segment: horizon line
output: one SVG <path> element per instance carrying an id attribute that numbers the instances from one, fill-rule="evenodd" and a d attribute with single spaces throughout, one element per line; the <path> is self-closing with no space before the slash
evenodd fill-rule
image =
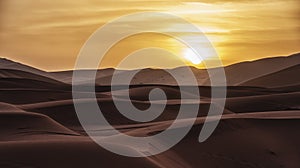
<path id="1" fill-rule="evenodd" d="M 100 68 L 96 70 L 105 70 L 110 69 L 124 71 L 143 70 L 147 69 L 156 70 L 169 70 L 187 67 L 194 68 L 200 70 L 202 70 L 226 67 L 232 66 L 237 64 L 254 62 L 269 59 L 276 58 L 289 57 L 293 56 L 298 55 L 300 54 L 300 50 L 299 52 L 295 52 L 287 55 L 277 56 L 269 56 L 264 58 L 249 60 L 238 62 L 226 65 L 227 66 L 223 66 L 208 68 L 197 68 L 199 67 L 189 65 L 185 66 L 180 66 L 172 68 L 157 68 L 153 67 L 135 68 L 129 68 L 127 69 L 110 67 Z M 13 59 L 8 58 L 4 56 L 0 56 L 0 60 L 5 60 L 31 67 L 32 68 L 37 69 L 41 71 L 53 73 L 58 72 L 74 71 L 74 69 L 70 69 L 52 70 L 46 70 L 42 68 L 36 67 L 25 62 L 23 62 Z M 91 69 L 86 68 L 82 69 L 76 69 L 79 70 L 94 70 L 96 69 Z"/>

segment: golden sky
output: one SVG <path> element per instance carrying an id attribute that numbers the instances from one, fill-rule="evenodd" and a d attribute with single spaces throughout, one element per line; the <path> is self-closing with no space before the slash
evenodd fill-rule
<path id="1" fill-rule="evenodd" d="M 79 50 L 92 33 L 107 22 L 124 15 L 137 12 L 150 11 L 167 12 L 177 15 L 198 26 L 212 43 L 225 65 L 243 61 L 273 56 L 287 55 L 300 51 L 300 0 L 294 0 L 204 0 L 200 1 L 188 0 L 177 1 L 169 0 L 160 1 L 126 0 L 121 1 L 99 0 L 38 0 L 0 0 L 0 56 L 25 63 L 46 70 L 54 70 L 73 69 Z M 163 68 L 169 68 L 176 67 L 178 61 L 183 60 L 189 65 L 193 65 L 193 63 L 183 59 L 186 49 L 174 39 L 163 35 L 147 33 L 124 39 L 108 52 L 102 65 L 103 67 L 116 67 L 120 58 L 144 47 L 160 47 L 170 51 L 170 53 L 162 52 L 153 52 L 153 55 L 146 55 L 126 68 L 156 67 Z M 176 24 L 171 21 L 158 24 L 163 28 L 176 28 Z M 187 29 L 183 34 L 194 38 L 193 33 Z"/>

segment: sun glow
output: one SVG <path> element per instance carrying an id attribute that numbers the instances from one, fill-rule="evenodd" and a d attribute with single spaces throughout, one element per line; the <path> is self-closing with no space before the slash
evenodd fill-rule
<path id="1" fill-rule="evenodd" d="M 188 48 L 184 50 L 183 54 L 185 59 L 196 65 L 200 64 L 202 61 L 201 57 L 195 53 L 192 49 Z"/>
<path id="2" fill-rule="evenodd" d="M 205 49 L 208 43 L 198 36 L 204 34 L 213 46 L 225 66 L 240 62 L 281 55 L 289 55 L 300 51 L 299 10 L 299 0 L 278 1 L 272 0 L 257 0 L 253 1 L 245 0 L 205 0 L 201 1 L 173 0 L 148 1 L 142 0 L 125 0 L 119 3 L 112 1 L 79 0 L 75 1 L 66 0 L 56 1 L 39 1 L 33 4 L 31 0 L 0 0 L 0 54 L 10 59 L 31 64 L 36 67 L 49 71 L 73 69 L 79 52 L 86 40 L 97 30 L 102 26 L 120 17 L 138 12 L 144 12 L 155 11 L 178 16 L 199 28 L 202 33 L 192 30 L 172 19 L 157 22 L 150 22 L 141 16 L 138 20 L 132 20 L 117 25 L 123 29 L 131 29 L 132 23 L 137 23 L 148 30 L 149 25 L 155 25 L 159 30 L 152 33 L 148 32 L 122 40 L 108 52 L 101 64 L 101 68 L 115 68 L 121 60 L 131 53 L 142 48 L 155 47 L 171 51 L 173 56 L 149 52 L 149 58 L 155 54 L 160 57 L 156 59 L 143 59 L 135 60 L 127 69 L 147 68 L 151 64 L 153 68 L 169 69 L 177 67 L 183 64 L 200 68 L 205 68 L 204 63 L 210 59 L 201 54 L 200 60 L 190 48 L 178 39 L 185 39 L 197 46 L 201 45 L 201 49 Z M 178 38 L 161 35 L 156 35 L 160 32 L 177 33 Z M 108 36 L 98 42 L 106 44 Z"/>

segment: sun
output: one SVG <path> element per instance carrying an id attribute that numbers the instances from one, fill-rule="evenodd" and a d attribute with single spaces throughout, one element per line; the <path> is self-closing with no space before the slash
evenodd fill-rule
<path id="1" fill-rule="evenodd" d="M 196 54 L 192 49 L 188 48 L 186 48 L 183 53 L 184 58 L 192 63 L 196 65 L 200 64 L 202 61 L 201 57 Z"/>

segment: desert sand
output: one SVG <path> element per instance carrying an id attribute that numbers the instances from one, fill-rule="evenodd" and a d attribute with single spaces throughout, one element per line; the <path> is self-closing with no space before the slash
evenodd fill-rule
<path id="1" fill-rule="evenodd" d="M 77 118 L 72 97 L 72 71 L 54 72 L 47 72 L 19 63 L 4 59 L 0 59 L 0 167 L 6 168 L 37 167 L 49 168 L 58 167 L 66 168 L 71 167 L 79 168 L 88 167 L 129 167 L 202 168 L 218 167 L 241 168 L 260 168 L 264 167 L 269 168 L 296 168 L 300 167 L 300 132 L 300 82 L 299 78 L 300 54 L 296 54 L 286 57 L 277 57 L 248 62 L 239 63 L 225 67 L 228 82 L 226 103 L 221 120 L 217 128 L 209 139 L 202 143 L 198 143 L 198 136 L 206 118 L 213 123 L 219 116 L 207 116 L 207 112 L 210 106 L 219 106 L 211 100 L 209 81 L 206 70 L 192 69 L 198 81 L 201 99 L 194 98 L 186 100 L 182 104 L 180 90 L 170 75 L 161 70 L 153 69 L 143 69 L 134 79 L 129 90 L 125 90 L 120 87 L 114 90 L 110 88 L 111 77 L 116 70 L 112 69 L 98 70 L 96 82 L 97 100 L 99 106 L 107 120 L 118 130 L 132 136 L 149 136 L 162 131 L 168 127 L 177 116 L 180 105 L 200 105 L 197 118 L 191 130 L 180 143 L 167 151 L 154 156 L 141 158 L 132 158 L 118 155 L 110 152 L 99 146 L 88 137 Z M 138 123 L 127 118 L 120 114 L 112 99 L 112 91 L 116 96 L 116 101 L 125 104 L 132 102 L 138 109 L 147 109 L 150 104 L 148 96 L 150 91 L 155 88 L 159 88 L 165 91 L 168 99 L 166 107 L 163 114 L 151 122 Z M 139 150 L 120 144 L 111 144 L 132 152 L 140 152 Z M 190 118 L 187 110 L 186 118 L 182 119 L 180 126 L 173 129 L 182 129 Z M 109 131 L 100 126 L 94 130 L 104 135 L 110 136 Z M 83 98 L 78 102 L 89 104 L 92 100 L 82 92 Z M 82 70 L 82 85 L 89 81 L 83 76 L 87 70 Z M 154 106 L 161 104 L 161 99 L 157 98 L 152 102 Z M 183 67 L 170 70 L 180 74 Z M 117 70 L 118 75 L 125 75 L 127 71 Z M 125 94 L 129 91 L 131 100 L 126 99 Z M 190 98 L 194 93 L 185 92 Z"/>

